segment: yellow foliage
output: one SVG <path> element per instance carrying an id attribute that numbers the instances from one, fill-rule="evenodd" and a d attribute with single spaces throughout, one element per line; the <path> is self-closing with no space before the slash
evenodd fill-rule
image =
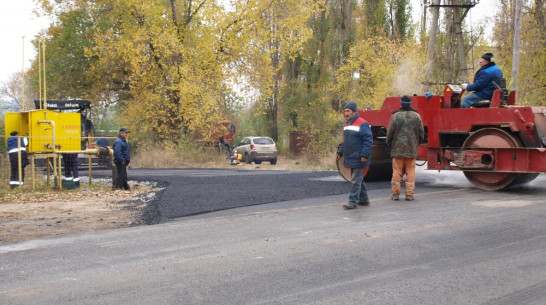
<path id="1" fill-rule="evenodd" d="M 338 96 L 343 101 L 354 100 L 361 110 L 368 106 L 376 109 L 380 107 L 386 97 L 416 94 L 424 94 L 424 88 L 422 84 L 424 80 L 424 56 L 420 46 L 409 40 L 403 42 L 389 39 L 384 37 L 374 37 L 360 41 L 351 48 L 349 57 L 345 64 L 340 67 L 335 76 L 336 82 L 332 89 L 332 94 Z"/>

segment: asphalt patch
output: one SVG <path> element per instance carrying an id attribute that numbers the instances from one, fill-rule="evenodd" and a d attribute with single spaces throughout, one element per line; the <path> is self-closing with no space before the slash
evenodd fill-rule
<path id="1" fill-rule="evenodd" d="M 350 183 L 340 178 L 338 171 L 288 172 L 279 173 L 275 171 L 237 170 L 233 171 L 222 169 L 216 171 L 209 169 L 174 170 L 164 169 L 148 169 L 144 170 L 132 169 L 128 178 L 137 181 L 156 181 L 162 189 L 144 208 L 142 216 L 144 223 L 149 224 L 163 223 L 178 218 L 234 208 L 285 201 L 342 194 L 348 194 L 351 187 Z M 368 190 L 385 188 L 385 183 L 373 183 L 367 183 Z"/>

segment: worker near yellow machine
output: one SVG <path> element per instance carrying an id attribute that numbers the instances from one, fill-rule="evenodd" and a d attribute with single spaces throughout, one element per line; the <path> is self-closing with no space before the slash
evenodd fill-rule
<path id="1" fill-rule="evenodd" d="M 338 159 L 344 158 L 344 166 L 351 169 L 351 176 L 352 186 L 350 192 L 348 203 L 342 206 L 346 209 L 353 209 L 360 205 L 366 206 L 370 204 L 366 186 L 363 177 L 364 168 L 370 164 L 370 158 L 373 141 L 373 137 L 369 123 L 359 116 L 356 103 L 351 101 L 345 105 L 343 114 L 346 121 L 343 132 L 343 141 L 338 148 L 337 155 Z"/>
<path id="2" fill-rule="evenodd" d="M 491 100 L 494 92 L 496 88 L 493 83 L 493 81 L 498 84 L 500 79 L 503 78 L 502 70 L 492 61 L 493 53 L 487 53 L 482 55 L 478 62 L 481 68 L 476 73 L 472 84 L 462 83 L 461 87 L 466 90 L 475 92 L 466 95 L 462 100 L 461 108 L 468 108 L 477 103 L 483 100 Z"/>
<path id="3" fill-rule="evenodd" d="M 80 187 L 80 182 L 78 168 L 78 154 L 62 154 L 64 162 L 65 168 L 65 175 L 66 185 L 67 186 L 63 185 L 64 188 L 70 189 L 75 187 L 76 188 Z"/>
<path id="4" fill-rule="evenodd" d="M 406 175 L 405 190 L 405 200 L 410 201 L 414 199 L 415 183 L 415 167 L 418 147 L 424 140 L 424 127 L 420 116 L 415 110 L 411 108 L 411 99 L 408 95 L 401 98 L 401 108 L 393 113 L 390 119 L 388 128 L 386 141 L 392 158 L 393 175 L 391 180 L 392 200 L 399 200 L 399 195 L 401 192 L 401 184 L 404 173 Z"/>
<path id="5" fill-rule="evenodd" d="M 24 171 L 25 167 L 29 164 L 27 151 L 25 146 L 28 146 L 28 139 L 25 137 L 18 137 L 18 131 L 12 131 L 7 141 L 7 151 L 8 151 L 11 168 L 10 181 L 10 189 L 14 189 L 15 187 L 22 186 L 24 182 Z M 19 182 L 19 168 L 21 168 L 22 175 L 21 176 L 21 182 Z M 21 164 L 19 164 L 19 150 L 21 153 Z"/>
<path id="6" fill-rule="evenodd" d="M 127 173 L 127 167 L 130 162 L 130 154 L 129 145 L 127 142 L 128 136 L 130 132 L 126 127 L 121 127 L 119 131 L 119 136 L 114 142 L 113 146 L 113 150 L 114 164 L 116 165 L 117 173 L 117 178 L 115 188 L 129 190 L 130 188 L 128 184 Z"/>
<path id="7" fill-rule="evenodd" d="M 108 137 L 107 139 L 104 133 L 101 133 L 100 137 L 96 139 L 96 146 L 101 147 L 108 147 L 110 144 Z M 99 157 L 99 161 L 98 162 L 100 166 L 106 166 L 110 167 L 109 164 L 109 159 L 108 157 L 104 155 L 100 155 Z"/>

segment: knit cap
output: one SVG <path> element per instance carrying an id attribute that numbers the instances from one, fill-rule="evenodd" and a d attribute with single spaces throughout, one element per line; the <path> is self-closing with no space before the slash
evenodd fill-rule
<path id="1" fill-rule="evenodd" d="M 409 96 L 405 95 L 401 98 L 400 104 L 401 102 L 401 106 L 407 108 L 411 107 L 411 100 Z"/>
<path id="2" fill-rule="evenodd" d="M 358 111 L 357 110 L 357 106 L 355 102 L 353 101 L 351 101 L 347 103 L 344 107 L 344 109 L 349 109 L 353 111 L 354 112 Z"/>
<path id="3" fill-rule="evenodd" d="M 486 53 L 480 57 L 489 62 L 491 62 L 491 60 L 493 56 L 493 54 L 491 53 Z"/>

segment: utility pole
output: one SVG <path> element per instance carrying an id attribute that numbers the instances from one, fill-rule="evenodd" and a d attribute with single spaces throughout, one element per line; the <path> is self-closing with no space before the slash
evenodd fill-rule
<path id="1" fill-rule="evenodd" d="M 25 110 L 25 71 L 24 60 L 25 62 L 24 53 L 24 40 L 25 36 L 22 36 L 22 77 L 21 81 L 22 85 L 22 97 L 21 104 L 23 113 Z"/>

